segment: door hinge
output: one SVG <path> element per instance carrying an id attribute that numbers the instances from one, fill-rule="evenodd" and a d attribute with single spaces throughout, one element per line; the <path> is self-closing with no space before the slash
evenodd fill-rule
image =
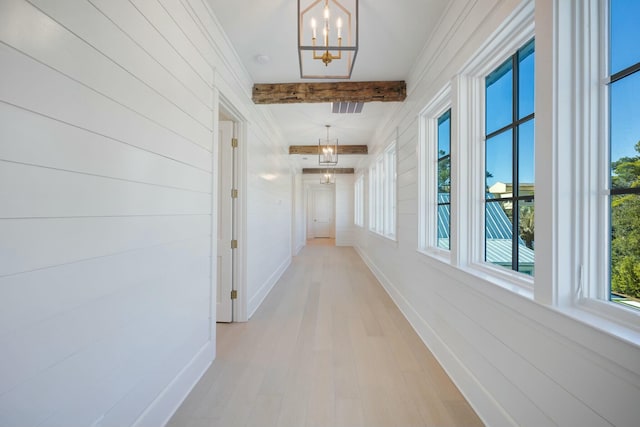
<path id="1" fill-rule="evenodd" d="M 232 138 L 231 142 L 231 146 L 234 148 L 237 148 L 238 146 L 238 139 L 236 138 Z"/>
<path id="2" fill-rule="evenodd" d="M 238 245 L 238 241 L 234 239 L 234 240 L 231 241 L 231 249 L 237 249 Z"/>
<path id="3" fill-rule="evenodd" d="M 238 190 L 236 189 L 232 189 L 231 192 L 231 198 L 235 198 L 234 199 L 238 198 Z"/>
<path id="4" fill-rule="evenodd" d="M 237 290 L 232 290 L 231 293 L 231 299 L 233 300 L 237 299 Z"/>

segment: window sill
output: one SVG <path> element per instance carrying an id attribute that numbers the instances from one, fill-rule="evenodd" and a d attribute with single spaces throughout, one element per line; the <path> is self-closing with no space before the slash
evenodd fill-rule
<path id="1" fill-rule="evenodd" d="M 523 274 L 491 266 L 484 263 L 475 263 L 465 267 L 457 267 L 458 270 L 465 273 L 466 278 L 465 282 L 472 286 L 478 284 L 473 280 L 469 280 L 469 278 L 480 279 L 491 286 L 496 286 L 517 295 L 521 296 L 530 300 L 534 300 L 534 279 Z"/>
<path id="2" fill-rule="evenodd" d="M 519 295 L 533 300 L 533 288 L 534 280 L 531 276 L 502 268 L 493 266 L 487 263 L 476 263 L 469 266 L 465 271 L 475 276 L 509 291 Z"/>
<path id="3" fill-rule="evenodd" d="M 603 334 L 624 342 L 636 348 L 640 348 L 640 312 L 629 308 L 619 307 L 610 302 L 584 298 L 578 301 L 574 305 L 562 306 L 542 304 L 542 306 L 592 328 Z M 453 266 L 444 266 L 454 271 L 459 280 L 491 298 L 500 298 L 497 290 L 507 290 L 510 294 L 519 296 L 534 302 L 534 280 L 528 276 L 515 272 L 505 271 L 480 262 L 464 268 Z M 617 359 L 610 354 L 610 359 L 615 361 Z M 480 285 L 477 279 L 481 279 Z"/>
<path id="4" fill-rule="evenodd" d="M 442 271 L 462 283 L 492 299 L 502 298 L 505 290 L 510 294 L 534 301 L 534 282 L 532 277 L 517 272 L 513 272 L 481 263 L 476 263 L 465 266 L 459 266 L 455 265 L 450 252 L 435 248 L 415 250 L 421 255 L 421 261 L 432 267 Z"/>
<path id="5" fill-rule="evenodd" d="M 620 306 L 615 303 L 593 299 L 585 298 L 577 301 L 575 306 L 567 307 L 559 307 L 559 310 L 565 312 L 572 317 L 595 328 L 612 335 L 619 339 L 640 347 L 640 311 Z"/>
<path id="6" fill-rule="evenodd" d="M 373 230 L 369 229 L 369 233 L 373 236 L 378 238 L 386 243 L 395 247 L 398 247 L 398 242 L 396 238 L 396 236 L 389 236 L 385 235 Z"/>
<path id="7" fill-rule="evenodd" d="M 427 248 L 421 248 L 417 249 L 417 252 L 428 258 L 433 259 L 439 262 L 446 264 L 451 264 L 451 252 L 449 251 L 434 247 Z"/>

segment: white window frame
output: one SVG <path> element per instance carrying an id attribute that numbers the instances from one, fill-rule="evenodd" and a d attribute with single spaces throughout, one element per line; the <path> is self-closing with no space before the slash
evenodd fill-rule
<path id="1" fill-rule="evenodd" d="M 563 239 L 561 225 L 575 232 L 573 246 L 565 248 L 571 256 L 573 270 L 563 265 L 559 259 L 556 266 L 549 266 L 558 270 L 558 280 L 545 300 L 570 310 L 576 309 L 574 314 L 593 324 L 608 321 L 615 322 L 605 326 L 611 333 L 626 334 L 628 326 L 640 333 L 640 311 L 609 301 L 610 237 L 609 186 L 609 90 L 608 85 L 609 67 L 609 15 L 608 0 L 574 0 L 565 5 L 554 5 L 559 18 L 556 29 L 558 36 L 553 47 L 559 62 L 554 70 L 558 79 L 570 78 L 579 83 L 571 102 L 556 101 L 555 108 L 558 112 L 557 122 L 567 124 L 554 135 L 553 154 L 564 167 L 558 167 L 554 172 L 560 182 L 564 180 L 578 183 L 572 185 L 568 182 L 558 191 L 569 191 L 574 196 L 564 205 L 568 209 L 555 211 L 554 221 L 558 222 L 560 229 L 554 239 Z M 569 41 L 573 42 L 572 51 L 584 53 L 575 57 L 575 66 L 568 69 L 562 61 L 569 53 L 566 47 Z M 570 144 L 574 150 L 563 148 L 561 142 L 566 137 L 581 144 Z M 576 26 L 573 31 L 565 27 L 569 22 Z M 559 205 L 564 202 L 558 198 Z"/>
<path id="2" fill-rule="evenodd" d="M 384 162 L 382 157 L 378 157 L 376 163 L 375 188 L 376 212 L 375 216 L 376 218 L 375 231 L 379 234 L 383 234 L 384 214 L 384 187 L 385 175 Z"/>
<path id="3" fill-rule="evenodd" d="M 610 232 L 608 198 L 609 172 L 609 140 L 607 71 L 608 61 L 608 0 L 568 0 L 555 2 L 537 13 L 532 2 L 523 2 L 512 16 L 480 50 L 481 54 L 471 60 L 452 81 L 452 180 L 457 196 L 452 198 L 452 228 L 458 235 L 452 249 L 452 263 L 470 274 L 540 303 L 623 339 L 637 342 L 640 335 L 640 312 L 607 300 L 609 263 L 608 240 Z M 536 278 L 488 265 L 483 260 L 482 243 L 484 239 L 484 189 L 477 182 L 484 183 L 484 77 L 533 37 L 536 39 L 535 170 L 537 193 L 546 195 L 536 198 L 536 229 L 543 230 L 536 235 Z M 533 14 L 546 25 L 536 36 Z M 461 214 L 454 220 L 453 216 L 458 210 Z"/>
<path id="4" fill-rule="evenodd" d="M 369 227 L 370 231 L 376 231 L 377 210 L 378 202 L 376 195 L 377 189 L 377 164 L 374 162 L 369 169 L 369 178 L 368 182 L 369 186 Z"/>
<path id="5" fill-rule="evenodd" d="M 396 239 L 397 192 L 396 190 L 397 182 L 397 153 L 396 142 L 392 141 L 376 158 L 369 170 L 370 222 L 368 230 L 392 240 Z"/>
<path id="6" fill-rule="evenodd" d="M 451 251 L 455 241 L 452 234 L 454 228 L 450 218 L 449 251 L 437 246 L 438 205 L 437 177 L 438 171 L 438 119 L 447 111 L 452 109 L 451 98 L 451 84 L 447 83 L 424 108 L 419 115 L 418 171 L 419 175 L 418 186 L 419 195 L 418 200 L 418 251 L 427 255 L 432 256 L 447 262 L 451 262 Z M 451 175 L 451 198 L 453 199 L 455 191 L 453 169 Z M 450 145 L 450 155 L 453 151 L 454 140 L 452 131 Z M 452 110 L 451 127 L 453 131 L 453 112 Z"/>
<path id="7" fill-rule="evenodd" d="M 457 183 L 453 188 L 457 195 L 452 195 L 452 216 L 451 227 L 455 229 L 455 241 L 451 242 L 453 263 L 496 284 L 504 287 L 530 298 L 534 297 L 534 278 L 522 273 L 505 269 L 484 260 L 485 220 L 485 188 L 485 160 L 484 156 L 485 144 L 485 78 L 506 60 L 535 36 L 534 14 L 535 10 L 535 2 L 522 2 L 517 9 L 469 62 L 463 68 L 461 72 L 454 80 L 452 118 L 452 138 L 458 140 L 458 147 L 452 142 L 452 157 L 461 157 L 457 159 L 452 158 L 452 180 Z M 536 178 L 538 174 L 537 169 L 542 162 L 536 161 Z M 538 133 L 536 129 L 536 154 L 537 150 Z M 536 227 L 539 222 L 536 215 Z M 465 198 L 459 197 L 463 193 Z"/>
<path id="8" fill-rule="evenodd" d="M 359 175 L 356 179 L 354 185 L 354 224 L 359 227 L 364 227 L 364 175 Z"/>
<path id="9" fill-rule="evenodd" d="M 383 219 L 384 217 L 383 232 L 384 236 L 393 239 L 396 237 L 396 222 L 397 200 L 397 149 L 395 141 L 386 148 L 383 154 L 385 175 L 383 184 L 384 188 L 384 210 Z"/>

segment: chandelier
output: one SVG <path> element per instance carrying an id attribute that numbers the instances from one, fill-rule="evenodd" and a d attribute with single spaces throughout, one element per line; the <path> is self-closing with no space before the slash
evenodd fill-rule
<path id="1" fill-rule="evenodd" d="M 332 171 L 332 169 L 327 169 L 325 173 L 321 175 L 320 182 L 322 184 L 334 184 L 335 182 L 335 172 Z"/>
<path id="2" fill-rule="evenodd" d="M 319 163 L 320 166 L 333 166 L 337 165 L 338 161 L 338 139 L 329 139 L 329 133 L 330 125 L 325 125 L 327 131 L 327 135 L 326 139 L 319 139 L 318 147 Z"/>
<path id="3" fill-rule="evenodd" d="M 301 78 L 312 78 L 345 79 L 350 78 L 358 49 L 358 0 L 298 0 L 298 46 Z"/>

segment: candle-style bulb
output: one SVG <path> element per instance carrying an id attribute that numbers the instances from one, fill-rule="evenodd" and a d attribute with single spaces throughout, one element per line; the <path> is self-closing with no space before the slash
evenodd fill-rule
<path id="1" fill-rule="evenodd" d="M 342 24 L 342 19 L 339 17 L 338 17 L 336 22 L 337 32 L 337 37 L 340 38 L 341 38 Z"/>

